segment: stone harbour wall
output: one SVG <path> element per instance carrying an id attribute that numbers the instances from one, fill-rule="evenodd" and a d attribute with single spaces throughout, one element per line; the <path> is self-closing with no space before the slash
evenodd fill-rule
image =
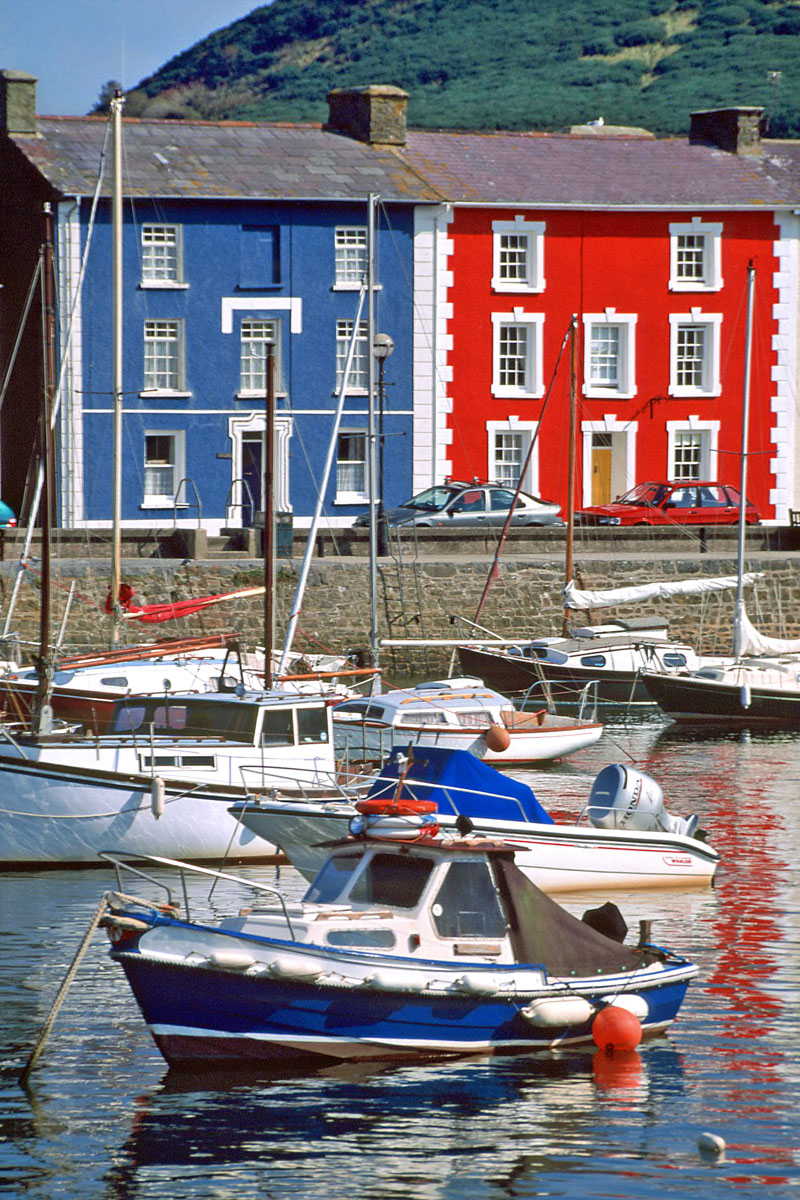
<path id="1" fill-rule="evenodd" d="M 380 637 L 443 639 L 468 636 L 469 626 L 452 617 L 474 620 L 493 558 L 483 550 L 472 555 L 425 555 L 381 560 L 378 576 L 378 624 Z M 294 646 L 307 652 L 368 649 L 370 638 L 370 574 L 367 560 L 354 557 L 324 557 L 313 560 Z M 478 624 L 506 638 L 561 633 L 564 568 L 561 553 L 521 556 L 512 552 L 501 559 L 500 573 L 490 589 Z M 264 565 L 257 560 L 221 560 L 129 559 L 124 562 L 123 579 L 135 588 L 134 604 L 158 603 L 264 585 Z M 108 567 L 101 559 L 60 563 L 52 603 L 52 640 L 58 640 L 68 600 L 71 607 L 60 646 L 62 655 L 109 647 L 111 623 L 103 608 L 108 591 Z M 669 579 L 735 574 L 735 555 L 696 554 L 683 556 L 653 548 L 626 553 L 582 550 L 574 561 L 574 575 L 580 586 L 597 589 Z M 735 590 L 698 597 L 683 597 L 573 615 L 572 624 L 584 624 L 610 617 L 657 616 L 667 619 L 672 636 L 693 643 L 704 653 L 730 651 Z M 747 611 L 756 625 L 768 635 L 800 637 L 800 553 L 770 551 L 749 554 L 748 569 L 765 572 L 755 588 L 746 591 Z M 157 625 L 131 621 L 123 627 L 122 644 L 235 630 L 248 648 L 264 642 L 264 596 L 227 600 L 190 617 Z M 26 571 L 9 631 L 16 640 L 4 653 L 28 659 L 35 651 L 39 634 L 39 576 Z M 447 672 L 451 649 L 384 649 L 381 660 L 387 671 L 431 677 Z M 275 593 L 275 644 L 282 644 L 301 565 L 299 557 L 278 562 Z M 8 558 L 3 565 L 3 628 L 16 567 Z"/>

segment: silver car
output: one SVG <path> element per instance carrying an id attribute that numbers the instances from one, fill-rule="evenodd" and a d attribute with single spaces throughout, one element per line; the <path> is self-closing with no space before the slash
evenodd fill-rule
<path id="1" fill-rule="evenodd" d="M 456 528 L 503 527 L 514 500 L 514 490 L 498 484 L 454 481 L 426 489 L 398 507 L 385 509 L 385 516 L 390 526 L 409 526 L 452 529 Z M 519 492 L 512 522 L 513 526 L 563 525 L 560 505 Z M 363 527 L 369 523 L 368 514 L 362 514 L 355 522 L 355 527 Z"/>

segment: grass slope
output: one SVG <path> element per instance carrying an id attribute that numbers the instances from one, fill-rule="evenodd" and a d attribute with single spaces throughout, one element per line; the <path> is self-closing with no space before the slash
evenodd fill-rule
<path id="1" fill-rule="evenodd" d="M 413 127 L 475 129 L 558 129 L 602 116 L 607 124 L 643 126 L 659 134 L 686 133 L 692 110 L 737 104 L 764 105 L 770 136 L 800 136 L 800 2 L 793 0 L 603 0 L 501 0 L 275 0 L 181 53 L 130 93 L 126 114 L 217 119 L 324 121 L 327 115 L 326 95 L 331 88 L 376 83 L 400 85 L 410 93 L 408 120 Z"/>

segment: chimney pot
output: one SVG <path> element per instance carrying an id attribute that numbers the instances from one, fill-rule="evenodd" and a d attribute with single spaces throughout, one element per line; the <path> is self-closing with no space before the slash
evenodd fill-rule
<path id="1" fill-rule="evenodd" d="M 725 151 L 745 156 L 758 156 L 762 152 L 760 131 L 763 108 L 752 106 L 739 106 L 729 108 L 699 111 L 691 114 L 690 143 L 711 145 Z"/>
<path id="2" fill-rule="evenodd" d="M 36 78 L 21 71 L 5 69 L 0 72 L 0 129 L 9 134 L 17 134 L 33 136 L 37 134 L 36 110 Z"/>
<path id="3" fill-rule="evenodd" d="M 370 85 L 365 87 L 346 89 L 335 89 L 328 94 L 329 118 L 326 128 L 374 145 L 406 145 L 406 108 L 408 93 L 397 87 L 389 85 Z"/>

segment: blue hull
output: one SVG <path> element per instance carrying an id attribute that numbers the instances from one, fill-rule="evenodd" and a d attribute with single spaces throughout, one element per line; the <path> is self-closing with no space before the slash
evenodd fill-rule
<path id="1" fill-rule="evenodd" d="M 135 953 L 112 954 L 121 962 L 133 992 L 160 1051 L 170 1064 L 255 1061 L 300 1057 L 392 1059 L 447 1054 L 508 1053 L 591 1040 L 590 1021 L 573 1027 L 541 1029 L 519 1012 L 527 1001 L 512 996 L 424 995 L 316 985 L 264 976 L 253 977 L 150 960 Z M 689 982 L 667 977 L 662 985 L 630 989 L 646 996 L 650 1012 L 643 1028 L 645 1034 L 660 1031 L 675 1019 Z"/>

